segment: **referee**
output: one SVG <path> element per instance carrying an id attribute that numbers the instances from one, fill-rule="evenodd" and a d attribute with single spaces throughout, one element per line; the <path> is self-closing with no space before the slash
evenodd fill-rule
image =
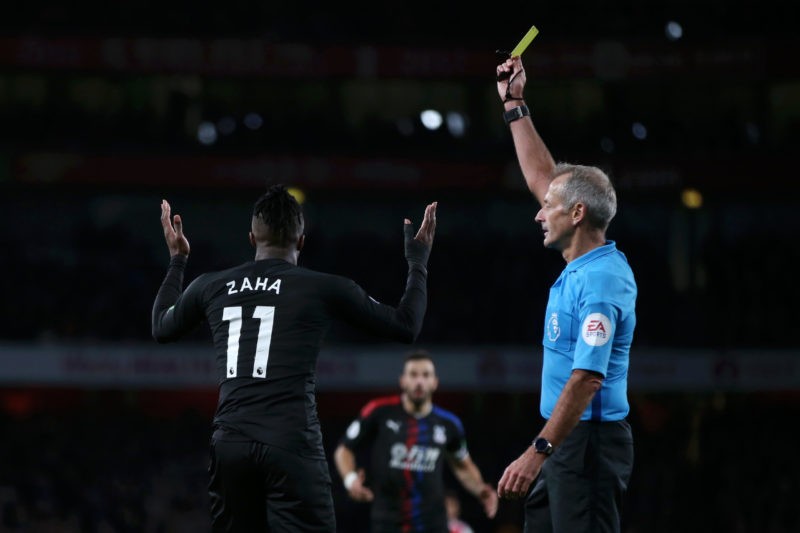
<path id="1" fill-rule="evenodd" d="M 544 322 L 540 413 L 547 420 L 529 447 L 505 469 L 497 488 L 500 498 L 525 498 L 525 533 L 619 532 L 621 528 L 621 505 L 632 471 L 634 455 L 632 431 L 626 419 L 629 409 L 627 390 L 629 360 L 636 319 L 637 284 L 625 256 L 605 233 L 617 210 L 616 192 L 607 175 L 597 167 L 556 163 L 535 128 L 522 96 L 526 77 L 520 57 L 512 57 L 497 67 L 497 90 L 504 103 L 504 117 L 512 132 L 517 158 L 529 189 L 542 206 L 534 219 L 542 226 L 544 247 L 560 252 L 567 265 L 551 287 Z"/>

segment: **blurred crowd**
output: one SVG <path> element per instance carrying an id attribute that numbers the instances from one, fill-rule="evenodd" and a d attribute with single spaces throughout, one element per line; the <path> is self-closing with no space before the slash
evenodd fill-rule
<path id="1" fill-rule="evenodd" d="M 0 204 L 0 244 L 4 251 L 2 282 L 5 304 L 15 319 L 0 322 L 0 338 L 8 340 L 90 342 L 94 340 L 150 341 L 149 320 L 152 302 L 169 260 L 158 221 L 161 194 L 183 215 L 193 249 L 186 282 L 205 271 L 231 267 L 253 258 L 247 238 L 253 198 L 241 191 L 224 195 L 175 190 L 114 192 L 60 188 L 11 192 Z M 402 253 L 402 219 L 408 217 L 419 223 L 425 201 L 440 201 L 439 229 L 430 262 L 429 307 L 420 342 L 467 344 L 537 344 L 541 336 L 547 292 L 565 264 L 558 254 L 542 248 L 540 227 L 532 220 L 538 207 L 527 192 L 470 195 L 439 190 L 400 194 L 309 194 L 306 200 L 307 244 L 299 259 L 302 266 L 352 277 L 378 300 L 393 304 L 400 296 L 406 267 Z M 799 293 L 790 266 L 798 259 L 798 248 L 780 245 L 790 236 L 789 212 L 751 204 L 745 218 L 737 204 L 710 206 L 700 213 L 627 197 L 609 231 L 633 267 L 639 287 L 636 346 L 711 348 L 791 348 L 797 344 L 784 332 L 792 330 L 792 315 L 778 312 L 784 298 Z M 372 342 L 343 327 L 331 332 L 330 341 Z"/>

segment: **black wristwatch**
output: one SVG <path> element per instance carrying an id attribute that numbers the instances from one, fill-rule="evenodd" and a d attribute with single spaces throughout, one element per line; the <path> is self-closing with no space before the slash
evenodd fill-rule
<path id="1" fill-rule="evenodd" d="M 530 116 L 530 112 L 528 107 L 524 104 L 513 108 L 503 113 L 503 117 L 506 124 L 508 124 L 525 116 Z"/>
<path id="2" fill-rule="evenodd" d="M 544 454 L 544 455 L 548 456 L 552 454 L 554 450 L 552 445 L 546 438 L 540 436 L 533 440 L 532 445 L 536 453 Z"/>

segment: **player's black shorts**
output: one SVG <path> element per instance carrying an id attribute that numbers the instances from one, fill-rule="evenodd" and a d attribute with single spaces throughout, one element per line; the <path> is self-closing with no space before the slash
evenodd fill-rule
<path id="1" fill-rule="evenodd" d="M 633 440 L 630 425 L 625 420 L 612 422 L 582 421 L 544 463 L 540 474 L 534 482 L 525 502 L 525 532 L 619 532 L 623 497 L 631 477 L 634 457 Z"/>
<path id="2" fill-rule="evenodd" d="M 230 441 L 218 431 L 211 440 L 211 452 L 209 492 L 211 502 L 212 530 L 216 533 L 258 533 L 262 532 L 281 533 L 316 532 L 335 533 L 336 526 L 329 469 L 327 460 L 303 457 L 282 449 L 236 436 Z"/>

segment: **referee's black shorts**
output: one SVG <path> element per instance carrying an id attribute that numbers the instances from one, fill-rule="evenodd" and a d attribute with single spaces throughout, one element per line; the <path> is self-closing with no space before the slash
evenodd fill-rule
<path id="1" fill-rule="evenodd" d="M 582 421 L 544 463 L 540 474 L 534 482 L 525 502 L 525 533 L 618 533 L 621 529 L 620 517 L 623 497 L 631 476 L 634 458 L 633 439 L 630 425 L 626 420 L 609 422 Z"/>
<path id="2" fill-rule="evenodd" d="M 255 441 L 243 440 L 239 435 L 230 441 L 217 431 L 211 443 L 209 492 L 211 504 L 212 529 L 214 533 L 286 533 L 313 532 L 336 533 L 336 524 L 332 496 L 331 479 L 327 462 L 324 458 L 309 458 Z"/>

